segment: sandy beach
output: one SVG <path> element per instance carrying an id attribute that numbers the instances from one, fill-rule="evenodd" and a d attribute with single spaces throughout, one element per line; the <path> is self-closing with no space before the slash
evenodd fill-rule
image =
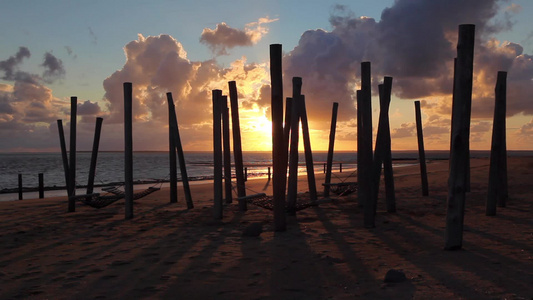
<path id="1" fill-rule="evenodd" d="M 177 204 L 169 204 L 169 189 L 163 189 L 135 202 L 134 219 L 124 221 L 124 201 L 119 201 L 105 208 L 97 210 L 79 203 L 75 213 L 67 213 L 66 197 L 4 202 L 0 202 L 0 299 L 34 298 L 39 299 L 388 299 L 531 299 L 533 295 L 533 207 L 532 201 L 533 157 L 510 157 L 508 162 L 509 178 L 509 200 L 506 208 L 499 208 L 496 217 L 485 217 L 489 159 L 473 159 L 471 163 L 472 189 L 468 194 L 466 206 L 463 249 L 458 251 L 443 251 L 447 193 L 448 161 L 433 161 L 428 164 L 430 196 L 422 197 L 418 165 L 395 169 L 397 213 L 386 213 L 382 181 L 375 229 L 364 229 L 362 209 L 357 205 L 356 193 L 341 197 L 332 197 L 332 202 L 299 211 L 295 217 L 288 217 L 287 232 L 274 232 L 272 211 L 250 205 L 247 212 L 240 212 L 236 201 L 225 207 L 223 221 L 213 220 L 213 190 L 210 184 L 191 185 L 195 208 L 187 211 L 182 189 Z M 248 193 L 263 192 L 272 195 L 271 183 L 264 179 L 247 181 Z M 392 269 L 401 270 L 407 279 L 397 283 L 384 283 L 385 274 Z M 261 223 L 264 232 L 258 237 L 242 236 L 243 230 L 254 223 Z M 307 192 L 307 177 L 299 177 L 299 192 Z M 334 181 L 344 180 L 351 173 L 343 172 L 333 176 Z M 324 175 L 317 175 L 317 185 L 321 194 Z"/>

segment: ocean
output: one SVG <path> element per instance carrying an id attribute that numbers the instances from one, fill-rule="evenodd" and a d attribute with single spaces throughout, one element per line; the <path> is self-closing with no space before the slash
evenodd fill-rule
<path id="1" fill-rule="evenodd" d="M 24 190 L 33 192 L 34 194 L 25 195 L 24 198 L 35 198 L 35 191 L 38 186 L 38 174 L 43 173 L 45 190 L 55 189 L 62 190 L 59 194 L 48 191 L 45 196 L 65 195 L 64 187 L 65 183 L 62 161 L 60 153 L 0 153 L 0 201 L 19 199 L 16 190 L 18 186 L 18 174 L 22 175 Z M 168 152 L 133 152 L 133 171 L 134 181 L 138 184 L 148 184 L 152 185 L 169 180 L 169 161 Z M 123 152 L 99 152 L 98 157 L 95 181 L 95 185 L 122 185 L 124 174 Z M 213 157 L 212 152 L 186 152 L 185 157 L 188 175 L 191 181 L 210 180 L 213 175 Z M 268 167 L 272 165 L 271 152 L 243 152 L 244 165 L 248 170 L 248 177 L 267 177 Z M 83 186 L 87 184 L 91 152 L 77 152 L 76 174 L 77 186 Z M 339 169 L 341 163 L 344 172 L 353 172 L 356 168 L 357 152 L 335 152 L 334 157 L 334 171 Z M 397 167 L 405 164 L 407 160 L 417 159 L 418 155 L 417 151 L 393 151 L 394 166 Z M 313 152 L 313 158 L 315 165 L 315 172 L 322 172 L 327 158 L 327 152 Z M 431 160 L 448 158 L 448 151 L 426 151 L 426 159 Z M 490 151 L 472 151 L 471 157 L 489 157 Z M 509 151 L 509 156 L 533 155 L 533 151 Z M 300 164 L 299 172 L 306 172 L 304 154 L 300 152 L 299 157 Z M 178 169 L 178 178 L 182 177 Z"/>

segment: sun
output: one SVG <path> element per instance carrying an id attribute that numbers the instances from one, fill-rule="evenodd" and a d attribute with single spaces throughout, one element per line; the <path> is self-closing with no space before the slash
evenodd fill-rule
<path id="1" fill-rule="evenodd" d="M 241 119 L 241 124 L 242 146 L 244 151 L 272 151 L 272 122 L 261 112 L 254 112 L 250 111 L 246 113 L 246 117 Z"/>

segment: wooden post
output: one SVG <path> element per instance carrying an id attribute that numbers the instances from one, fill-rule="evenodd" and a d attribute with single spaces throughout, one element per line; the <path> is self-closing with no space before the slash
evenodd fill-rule
<path id="1" fill-rule="evenodd" d="M 287 210 L 289 215 L 295 215 L 295 210 L 297 198 L 298 165 L 299 161 L 299 121 L 300 123 L 299 106 L 301 103 L 298 95 L 298 98 L 289 98 L 286 100 L 291 102 L 291 110 L 290 114 L 292 115 L 290 119 L 291 120 L 290 129 L 290 143 L 289 166 L 289 174 L 287 196 Z"/>
<path id="2" fill-rule="evenodd" d="M 360 153 L 362 161 L 359 171 L 362 175 L 358 184 L 358 190 L 360 190 L 361 199 L 364 204 L 364 226 L 367 228 L 371 228 L 375 227 L 375 213 L 374 202 L 372 198 L 372 182 L 371 178 L 373 157 L 372 156 L 372 121 L 371 98 L 371 66 L 370 62 L 361 62 L 361 98 L 357 101 L 362 101 L 360 105 L 361 111 L 361 130 L 361 138 L 362 148 Z"/>
<path id="3" fill-rule="evenodd" d="M 77 112 L 77 97 L 71 97 L 71 108 L 70 131 L 70 152 L 69 175 L 69 186 L 70 190 L 68 204 L 68 212 L 75 212 L 75 200 L 73 197 L 76 191 L 76 134 Z"/>
<path id="4" fill-rule="evenodd" d="M 302 130 L 304 149 L 305 156 L 308 181 L 309 195 L 311 201 L 317 201 L 317 196 L 316 183 L 314 171 L 314 165 L 311 146 L 309 128 L 306 110 L 305 100 L 305 96 L 301 94 L 300 98 L 299 109 L 302 125 Z"/>
<path id="5" fill-rule="evenodd" d="M 244 180 L 247 181 L 248 173 L 248 169 L 246 166 L 244 169 Z"/>
<path id="6" fill-rule="evenodd" d="M 222 96 L 221 101 L 222 118 L 223 140 L 223 148 L 224 170 L 225 198 L 225 202 L 228 204 L 232 203 L 232 193 L 231 160 L 230 137 L 229 118 L 229 114 L 228 101 L 227 96 Z"/>
<path id="7" fill-rule="evenodd" d="M 175 113 L 173 109 L 173 102 L 172 98 L 171 93 L 167 93 L 168 118 L 169 126 L 169 155 L 170 187 L 170 203 L 177 203 L 178 198 L 177 191 L 177 161 L 175 139 L 175 130 L 174 125 Z"/>
<path id="8" fill-rule="evenodd" d="M 271 176 L 271 168 L 269 165 L 268 170 L 268 179 L 270 182 Z"/>
<path id="9" fill-rule="evenodd" d="M 123 86 L 124 94 L 124 160 L 125 184 L 124 188 L 125 192 L 125 219 L 128 220 L 134 218 L 133 207 L 133 148 L 132 125 L 133 121 L 132 104 L 133 100 L 132 91 L 132 83 L 128 82 L 124 82 Z"/>
<path id="10" fill-rule="evenodd" d="M 44 197 L 44 175 L 43 173 L 39 173 L 38 176 L 38 185 L 39 199 L 43 199 Z"/>
<path id="11" fill-rule="evenodd" d="M 104 118 L 98 117 L 96 119 L 95 132 L 94 136 L 92 152 L 89 172 L 88 179 L 87 190 L 87 194 L 92 194 L 94 189 L 94 182 L 96 170 L 97 159 L 99 147 L 100 138 L 103 119 Z"/>
<path id="12" fill-rule="evenodd" d="M 232 126 L 233 138 L 233 148 L 234 156 L 235 170 L 237 185 L 237 194 L 239 198 L 246 196 L 245 182 L 244 178 L 243 169 L 243 162 L 242 149 L 240 128 L 240 124 L 238 106 L 238 95 L 235 81 L 231 81 L 228 83 L 229 87 L 230 100 L 231 108 Z M 242 212 L 247 210 L 247 202 L 243 199 L 239 199 L 239 208 Z"/>
<path id="13" fill-rule="evenodd" d="M 65 181 L 67 193 L 68 196 L 70 196 L 70 192 L 69 173 L 68 158 L 67 154 L 65 138 L 63 127 L 62 120 L 57 120 L 58 129 L 59 133 L 60 145 L 62 157 L 63 166 L 65 177 Z"/>
<path id="14" fill-rule="evenodd" d="M 327 171 L 326 168 L 326 163 L 324 166 L 325 174 L 326 172 L 325 179 L 325 183 L 323 195 L 324 198 L 329 197 L 329 183 L 331 183 L 332 163 L 333 163 L 334 145 L 335 139 L 336 127 L 338 108 L 338 103 L 334 101 L 332 111 L 332 117 L 330 127 L 329 142 L 327 158 Z"/>
<path id="15" fill-rule="evenodd" d="M 497 204 L 502 207 L 505 207 L 508 195 L 507 192 L 507 170 L 506 135 L 506 82 L 507 72 L 498 72 L 495 90 L 495 103 L 493 125 L 490 164 L 489 178 L 487 202 L 486 213 L 487 217 L 496 215 L 497 208 Z"/>
<path id="16" fill-rule="evenodd" d="M 423 136 L 422 121 L 420 103 L 420 101 L 415 101 L 415 106 L 416 124 L 417 132 L 418 146 L 419 158 L 421 178 L 422 194 L 424 196 L 428 196 L 429 194 L 426 162 Z"/>
<path id="17" fill-rule="evenodd" d="M 173 133 L 173 138 L 174 144 L 177 150 L 178 159 L 182 183 L 184 191 L 187 208 L 190 209 L 194 208 L 189 183 L 188 176 L 184 154 L 180 136 L 178 123 L 175 108 L 174 102 L 171 93 L 167 93 L 167 100 L 170 106 L 170 111 Z"/>
<path id="18" fill-rule="evenodd" d="M 270 44 L 271 92 L 272 136 L 272 142 L 273 146 L 272 150 L 273 166 L 273 197 L 274 231 L 286 231 L 285 201 L 285 191 L 287 163 L 287 148 L 284 140 L 283 123 L 283 91 L 282 68 L 282 44 Z"/>
<path id="19" fill-rule="evenodd" d="M 363 98 L 361 90 L 357 90 L 356 93 L 357 122 L 357 180 L 359 183 L 363 181 L 363 174 L 362 170 L 363 160 L 362 158 L 363 156 L 362 152 L 364 152 L 363 150 L 362 131 L 363 133 L 362 124 L 362 114 L 361 116 Z M 364 193 L 360 187 L 357 191 L 357 200 L 360 207 L 364 205 L 363 201 Z"/>
<path id="20" fill-rule="evenodd" d="M 339 171 L 341 174 L 343 170 L 342 166 L 342 163 L 339 163 Z"/>
<path id="21" fill-rule="evenodd" d="M 221 104 L 222 90 L 213 90 L 212 93 L 213 117 L 213 132 L 214 176 L 214 219 L 223 219 L 222 176 L 222 147 L 221 124 Z"/>
<path id="22" fill-rule="evenodd" d="M 23 189 L 22 174 L 18 174 L 18 198 L 19 200 L 23 200 Z"/>
<path id="23" fill-rule="evenodd" d="M 447 214 L 446 218 L 445 241 L 445 250 L 454 250 L 461 249 L 462 245 L 465 200 L 466 196 L 466 182 L 468 159 L 468 141 L 469 137 L 466 128 L 469 109 L 467 106 L 471 104 L 473 72 L 474 47 L 475 33 L 475 25 L 468 24 L 459 26 L 459 35 L 457 47 L 457 59 L 454 83 L 454 100 L 452 110 L 451 142 L 450 157 L 450 165 L 448 185 Z"/>
<path id="24" fill-rule="evenodd" d="M 391 213 L 396 212 L 394 181 L 392 163 L 391 140 L 390 130 L 389 113 L 391 99 L 393 77 L 384 77 L 383 90 L 384 105 L 383 110 L 383 123 L 381 132 L 383 132 L 382 136 L 383 152 L 383 167 L 385 187 L 386 201 L 387 212 Z M 382 101 L 380 96 L 380 106 Z M 381 115 L 380 120 L 381 122 Z"/>

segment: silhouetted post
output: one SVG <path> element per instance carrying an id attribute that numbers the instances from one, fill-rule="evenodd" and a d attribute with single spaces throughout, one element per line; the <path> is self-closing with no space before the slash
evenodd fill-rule
<path id="1" fill-rule="evenodd" d="M 58 129 L 59 133 L 60 145 L 62 157 L 63 167 L 64 171 L 67 194 L 70 198 L 70 192 L 69 173 L 68 158 L 67 154 L 65 138 L 62 120 L 57 120 Z"/>
<path id="2" fill-rule="evenodd" d="M 341 174 L 343 170 L 342 166 L 342 163 L 339 163 L 339 171 Z"/>
<path id="3" fill-rule="evenodd" d="M 75 200 L 73 197 L 76 191 L 76 134 L 77 112 L 77 97 L 71 97 L 71 108 L 70 131 L 70 151 L 69 175 L 69 187 L 70 189 L 68 203 L 68 212 L 75 212 Z"/>
<path id="4" fill-rule="evenodd" d="M 298 95 L 298 98 L 287 98 L 287 101 L 291 101 L 291 112 L 287 112 L 287 114 L 291 114 L 290 135 L 290 143 L 289 166 L 289 174 L 287 194 L 287 208 L 289 215 L 295 215 L 295 211 L 297 196 L 298 167 L 299 159 L 299 155 L 298 151 L 299 145 L 299 121 L 300 123 L 299 106 L 301 103 Z"/>
<path id="5" fill-rule="evenodd" d="M 18 198 L 19 200 L 23 200 L 23 189 L 22 174 L 18 174 Z"/>
<path id="6" fill-rule="evenodd" d="M 505 207 L 506 201 L 508 196 L 507 191 L 507 160 L 506 147 L 506 82 L 507 72 L 498 72 L 495 90 L 495 102 L 492 137 L 489 178 L 486 213 L 487 217 L 496 215 L 497 208 L 497 204 L 501 207 Z"/>
<path id="7" fill-rule="evenodd" d="M 268 179 L 270 182 L 271 176 L 271 168 L 269 165 L 268 170 Z"/>
<path id="8" fill-rule="evenodd" d="M 133 100 L 132 91 L 132 83 L 128 82 L 123 82 L 124 98 L 124 150 L 124 159 L 125 183 L 124 187 L 125 195 L 125 219 L 128 220 L 134 218 L 133 209 L 133 149 L 132 124 L 133 120 L 132 105 Z"/>
<path id="9" fill-rule="evenodd" d="M 362 98 L 362 94 L 361 90 L 356 90 L 356 97 L 357 119 L 357 180 L 360 184 L 363 180 L 363 175 L 361 167 L 363 163 L 362 156 L 363 149 L 362 134 L 362 118 L 361 113 L 362 109 L 361 105 L 363 101 Z M 357 190 L 357 199 L 359 207 L 364 205 L 363 201 L 363 197 L 364 193 L 359 187 Z"/>
<path id="10" fill-rule="evenodd" d="M 178 159 L 180 170 L 181 178 L 184 191 L 187 208 L 190 209 L 194 208 L 189 183 L 188 176 L 184 154 L 180 136 L 178 123 L 175 108 L 174 102 L 170 91 L 167 95 L 167 100 L 170 106 L 170 113 L 172 125 L 173 133 L 173 141 L 177 151 Z"/>
<path id="11" fill-rule="evenodd" d="M 245 183 L 243 171 L 243 162 L 242 149 L 240 128 L 240 124 L 238 108 L 238 95 L 235 81 L 231 81 L 227 84 L 229 85 L 229 89 L 231 108 L 232 125 L 233 139 L 233 146 L 234 158 L 235 170 L 237 185 L 237 194 L 239 198 L 246 196 Z M 242 212 L 247 210 L 247 202 L 242 198 L 239 202 L 239 208 Z"/>
<path id="12" fill-rule="evenodd" d="M 334 101 L 332 111 L 332 117 L 330 127 L 329 142 L 327 158 L 327 171 L 324 167 L 326 173 L 325 178 L 325 183 L 324 188 L 323 197 L 329 197 L 329 184 L 331 181 L 332 165 L 333 161 L 334 147 L 336 128 L 337 117 L 338 109 L 338 103 Z M 326 167 L 326 164 L 323 165 Z"/>
<path id="13" fill-rule="evenodd" d="M 39 187 L 38 189 L 39 195 L 39 199 L 43 199 L 44 197 L 44 175 L 43 173 L 39 173 L 38 176 L 38 183 Z"/>
<path id="14" fill-rule="evenodd" d="M 457 47 L 457 58 L 454 82 L 454 92 L 452 114 L 450 164 L 448 187 L 447 212 L 446 220 L 445 243 L 445 250 L 454 250 L 461 249 L 462 245 L 466 184 L 467 169 L 468 165 L 468 132 L 465 127 L 468 122 L 470 108 L 467 107 L 471 104 L 472 88 L 475 26 L 470 24 L 459 26 L 459 35 Z"/>
<path id="15" fill-rule="evenodd" d="M 361 176 L 358 186 L 359 194 L 362 198 L 364 205 L 364 227 L 371 228 L 375 227 L 375 213 L 374 202 L 372 198 L 372 163 L 373 159 L 372 154 L 372 121 L 371 98 L 371 66 L 370 62 L 361 62 L 361 97 L 357 100 L 361 102 L 360 106 L 361 110 L 361 139 L 362 147 L 360 155 L 362 160 L 360 168 L 358 173 L 361 172 L 363 176 Z"/>
<path id="16" fill-rule="evenodd" d="M 289 146 L 290 144 L 290 135 L 292 120 L 292 98 L 287 97 L 286 100 L 285 113 L 284 128 L 284 139 L 287 144 L 287 149 L 289 152 L 290 148 Z M 294 77 L 293 79 L 293 94 L 295 89 L 294 86 Z"/>
<path id="17" fill-rule="evenodd" d="M 97 116 L 96 120 L 95 131 L 93 143 L 89 173 L 88 178 L 87 190 L 87 194 L 91 194 L 93 193 L 96 168 L 99 145 L 103 118 Z"/>
<path id="18" fill-rule="evenodd" d="M 273 162 L 273 199 L 274 231 L 286 231 L 285 201 L 285 191 L 287 163 L 287 150 L 286 143 L 284 139 L 283 124 L 283 92 L 282 69 L 282 44 L 272 44 L 270 46 L 271 100 L 272 128 L 273 148 L 272 152 Z"/>
<path id="19" fill-rule="evenodd" d="M 174 121 L 175 113 L 173 109 L 173 104 L 171 98 L 172 97 L 170 93 L 167 93 L 168 116 L 169 128 L 169 161 L 170 167 L 169 165 L 170 177 L 170 203 L 177 203 L 178 198 L 177 191 L 177 159 L 176 155 L 175 134 Z"/>
<path id="20" fill-rule="evenodd" d="M 215 219 L 222 219 L 223 215 L 222 178 L 222 147 L 221 124 L 221 106 L 222 90 L 213 90 L 212 93 L 213 117 L 213 132 L 214 176 L 214 215 Z"/>
<path id="21" fill-rule="evenodd" d="M 383 167 L 385 187 L 386 202 L 387 212 L 391 213 L 396 212 L 395 196 L 394 181 L 392 163 L 391 140 L 390 130 L 389 113 L 391 99 L 393 77 L 384 77 L 383 89 L 383 100 L 380 98 L 380 106 L 382 100 L 384 107 L 379 109 L 383 109 L 383 123 L 381 129 L 382 134 L 380 134 L 382 138 L 383 152 Z M 380 116 L 380 123 L 381 121 L 381 114 Z"/>
<path id="22" fill-rule="evenodd" d="M 248 173 L 248 169 L 246 166 L 244 169 L 244 180 L 247 181 Z"/>
<path id="23" fill-rule="evenodd" d="M 423 135 L 422 122 L 420 103 L 420 101 L 415 101 L 416 128 L 417 128 L 418 149 L 419 155 L 420 171 L 421 175 L 422 195 L 427 197 L 429 193 L 428 184 L 427 172 L 425 155 Z"/>
<path id="24" fill-rule="evenodd" d="M 231 172 L 231 159 L 230 140 L 229 117 L 229 112 L 227 96 L 222 96 L 221 101 L 222 118 L 223 134 L 223 147 L 224 169 L 225 198 L 225 203 L 232 203 L 232 186 L 231 179 L 232 181 Z"/>
<path id="25" fill-rule="evenodd" d="M 388 113 L 390 104 L 392 84 L 392 77 L 384 77 L 384 83 L 378 86 L 379 90 L 380 110 L 377 135 L 375 147 L 373 166 L 373 189 L 372 194 L 375 210 L 377 207 L 377 203 L 379 192 L 380 181 L 382 165 L 384 166 L 385 164 L 386 157 L 390 158 L 390 168 L 387 172 L 391 173 L 384 176 L 392 176 L 392 170 L 390 137 L 389 120 Z M 394 195 L 392 192 L 392 197 L 391 199 L 390 194 L 386 194 L 386 200 L 387 212 L 396 212 Z M 390 184 L 390 178 L 386 178 L 385 185 Z M 387 193 L 387 186 L 386 189 L 386 193 Z"/>
<path id="26" fill-rule="evenodd" d="M 310 198 L 311 201 L 316 201 L 317 199 L 316 183 L 314 171 L 314 167 L 310 137 L 309 128 L 306 110 L 305 100 L 305 96 L 301 94 L 299 102 L 299 109 L 302 125 L 302 130 L 304 149 L 305 156 L 308 181 L 308 185 Z"/>

